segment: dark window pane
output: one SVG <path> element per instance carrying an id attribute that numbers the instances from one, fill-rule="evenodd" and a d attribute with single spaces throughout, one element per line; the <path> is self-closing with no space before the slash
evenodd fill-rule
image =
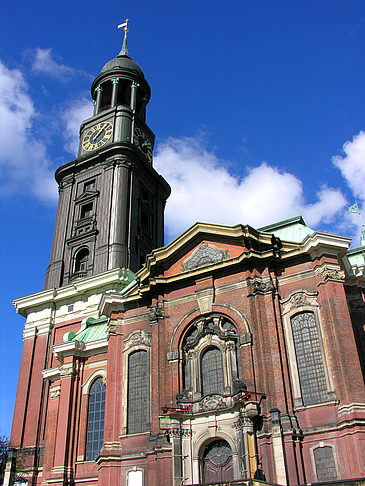
<path id="1" fill-rule="evenodd" d="M 337 479 L 336 469 L 335 464 L 332 447 L 326 446 L 324 447 L 320 447 L 314 450 L 314 456 L 318 480 L 321 481 L 333 480 Z"/>
<path id="2" fill-rule="evenodd" d="M 94 460 L 98 456 L 103 443 L 104 420 L 105 400 L 105 385 L 102 380 L 102 378 L 97 378 L 92 385 L 90 389 L 88 413 L 87 439 L 86 450 L 86 460 Z M 90 411 L 95 409 L 102 410 L 102 414 L 100 411 L 94 413 Z"/>
<path id="3" fill-rule="evenodd" d="M 148 388 L 149 384 L 148 375 L 147 351 L 137 351 L 129 356 L 128 379 L 128 423 L 127 427 L 128 433 L 138 433 L 146 431 L 148 419 Z"/>
<path id="4" fill-rule="evenodd" d="M 311 312 L 305 312 L 296 315 L 291 320 L 295 348 L 302 396 L 304 405 L 320 403 L 328 400 L 328 397 L 325 373 L 320 345 L 320 338 L 314 314 Z"/>
<path id="5" fill-rule="evenodd" d="M 218 348 L 209 348 L 203 355 L 201 361 L 202 389 L 203 396 L 214 393 L 223 393 L 223 368 L 221 352 Z"/>

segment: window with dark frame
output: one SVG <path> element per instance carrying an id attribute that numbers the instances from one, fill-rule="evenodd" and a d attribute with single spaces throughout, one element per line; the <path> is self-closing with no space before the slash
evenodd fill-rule
<path id="1" fill-rule="evenodd" d="M 324 366 L 320 342 L 320 336 L 314 313 L 312 312 L 303 312 L 292 317 L 291 322 L 295 349 L 303 404 L 308 405 L 320 403 L 324 402 L 328 400 L 328 393 Z"/>
<path id="2" fill-rule="evenodd" d="M 80 219 L 82 219 L 90 217 L 93 215 L 93 204 L 94 203 L 90 202 L 89 203 L 82 205 L 80 211 Z"/>
<path id="3" fill-rule="evenodd" d="M 86 460 L 91 461 L 97 458 L 103 445 L 104 427 L 105 403 L 105 390 L 106 388 L 101 377 L 98 377 L 93 383 L 90 388 L 88 410 L 87 434 L 86 441 Z"/>
<path id="4" fill-rule="evenodd" d="M 96 182 L 94 178 L 93 180 L 90 180 L 84 183 L 84 192 L 91 191 L 89 190 L 94 190 L 96 186 Z"/>
<path id="5" fill-rule="evenodd" d="M 87 272 L 87 269 L 89 257 L 89 251 L 87 248 L 83 248 L 77 252 L 75 259 L 74 271 L 75 273 L 80 272 Z"/>
<path id="6" fill-rule="evenodd" d="M 148 405 L 149 390 L 148 369 L 148 356 L 146 351 L 140 350 L 142 351 L 136 351 L 129 355 L 128 362 L 128 394 L 127 417 L 127 432 L 130 434 L 145 432 L 147 428 L 149 403 Z"/>
<path id="7" fill-rule="evenodd" d="M 202 390 L 202 394 L 203 396 L 214 393 L 223 393 L 223 388 L 224 384 L 223 379 L 223 371 L 222 354 L 220 350 L 215 347 L 211 347 L 206 350 L 203 354 L 201 360 L 201 368 Z"/>

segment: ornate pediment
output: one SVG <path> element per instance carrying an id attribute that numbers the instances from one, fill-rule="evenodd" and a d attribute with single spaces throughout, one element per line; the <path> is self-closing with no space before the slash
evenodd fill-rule
<path id="1" fill-rule="evenodd" d="M 181 272 L 191 271 L 197 268 L 222 262 L 223 261 L 229 259 L 229 250 L 216 247 L 215 245 L 206 243 L 202 243 L 187 259 L 182 262 L 181 267 Z"/>

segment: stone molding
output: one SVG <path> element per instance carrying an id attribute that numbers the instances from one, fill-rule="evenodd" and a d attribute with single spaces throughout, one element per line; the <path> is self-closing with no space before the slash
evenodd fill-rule
<path id="1" fill-rule="evenodd" d="M 130 333 L 124 340 L 124 351 L 128 351 L 129 349 L 142 346 L 143 347 L 150 347 L 151 345 L 151 334 L 147 332 L 144 330 L 135 330 Z"/>
<path id="2" fill-rule="evenodd" d="M 306 289 L 299 289 L 290 293 L 288 297 L 280 301 L 283 306 L 283 314 L 287 313 L 294 309 L 299 309 L 306 306 L 314 307 L 318 307 L 317 297 L 318 293 L 317 291 L 313 291 Z"/>

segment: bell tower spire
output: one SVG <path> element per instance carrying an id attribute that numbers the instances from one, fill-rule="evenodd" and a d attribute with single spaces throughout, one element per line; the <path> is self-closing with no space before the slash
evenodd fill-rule
<path id="1" fill-rule="evenodd" d="M 164 207 L 170 192 L 169 184 L 153 168 L 154 135 L 146 123 L 146 108 L 152 93 L 141 68 L 129 55 L 127 47 L 128 19 L 118 28 L 124 27 L 123 47 L 117 57 L 107 62 L 92 84 L 91 93 L 94 105 L 94 115 L 81 124 L 78 158 L 58 168 L 55 176 L 59 186 L 59 200 L 50 263 L 46 273 L 45 288 L 59 287 L 77 280 L 118 268 L 127 268 L 135 272 L 141 267 L 148 253 L 164 244 Z"/>
<path id="2" fill-rule="evenodd" d="M 127 35 L 129 31 L 128 27 L 128 23 L 129 19 L 126 19 L 124 23 L 118 25 L 118 28 L 124 28 L 124 36 L 122 48 L 119 54 L 119 56 L 125 56 L 129 57 L 129 55 L 127 45 Z"/>

